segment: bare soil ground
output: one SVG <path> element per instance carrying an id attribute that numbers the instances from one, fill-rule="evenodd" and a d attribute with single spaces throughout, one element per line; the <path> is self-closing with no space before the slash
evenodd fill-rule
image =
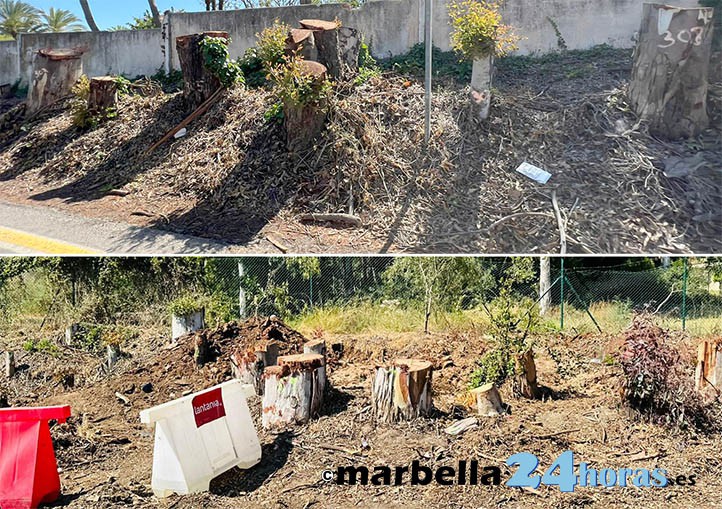
<path id="1" fill-rule="evenodd" d="M 21 355 L 20 362 L 27 365 L 5 391 L 11 405 L 72 404 L 73 415 L 69 422 L 52 428 L 64 492 L 57 505 L 72 507 L 115 507 L 122 506 L 174 508 L 211 507 L 458 507 L 722 507 L 719 496 L 722 485 L 722 438 L 718 435 L 675 431 L 645 422 L 619 405 L 620 368 L 598 361 L 619 348 L 619 339 L 595 335 L 540 338 L 536 348 L 538 376 L 547 396 L 542 401 L 514 400 L 503 387 L 502 394 L 511 407 L 510 415 L 482 420 L 479 427 L 452 438 L 443 429 L 468 413 L 460 402 L 475 360 L 486 347 L 481 334 L 327 337 L 328 344 L 343 344 L 343 354 L 330 357 L 330 391 L 323 415 L 306 426 L 275 434 L 260 430 L 260 399 L 249 400 L 263 447 L 262 462 L 247 471 L 232 469 L 212 482 L 210 493 L 156 500 L 150 489 L 153 441 L 152 432 L 139 423 L 139 411 L 190 391 L 202 389 L 230 377 L 227 355 L 238 340 L 222 332 L 214 335 L 218 350 L 218 359 L 197 370 L 192 359 L 192 336 L 181 340 L 179 347 L 167 348 L 163 334 L 155 332 L 127 347 L 129 354 L 110 375 L 102 372 L 102 359 L 64 347 L 55 355 L 36 353 Z M 455 464 L 462 459 L 478 459 L 481 465 L 500 465 L 506 480 L 511 472 L 502 464 L 509 455 L 526 450 L 539 456 L 543 469 L 560 453 L 569 449 L 594 468 L 666 468 L 672 476 L 696 474 L 696 486 L 657 488 L 580 488 L 574 494 L 562 494 L 555 488 L 523 491 L 502 486 L 404 486 L 398 487 L 342 486 L 321 482 L 321 471 L 341 465 L 409 465 L 413 459 L 432 467 Z M 370 374 L 374 365 L 399 355 L 426 358 L 434 362 L 434 400 L 436 409 L 432 417 L 395 425 L 376 425 L 369 415 Z M 694 352 L 694 340 L 681 338 L 683 349 Z M 551 360 L 550 349 L 564 360 L 561 366 Z M 117 390 L 131 401 L 125 406 L 114 394 Z M 145 394 L 139 387 L 152 382 L 154 391 Z M 72 372 L 73 386 L 67 384 Z"/>
<path id="2" fill-rule="evenodd" d="M 625 90 L 631 67 L 630 51 L 602 47 L 586 52 L 568 52 L 539 58 L 500 61 L 491 119 L 483 124 L 471 113 L 465 82 L 441 77 L 434 90 L 432 140 L 426 148 L 423 139 L 423 87 L 419 79 L 390 72 L 359 87 L 337 86 L 326 130 L 311 152 L 287 154 L 281 123 L 264 117 L 275 99 L 264 89 L 230 91 L 203 117 L 190 125 L 187 136 L 170 142 L 148 155 L 143 152 L 188 113 L 179 94 L 144 94 L 123 98 L 119 116 L 91 131 L 81 132 L 73 127 L 67 104 L 28 121 L 12 121 L 0 133 L 0 199 L 51 205 L 91 216 L 100 216 L 228 241 L 257 251 L 278 252 L 269 237 L 292 252 L 376 252 L 539 253 L 559 251 L 560 233 L 551 198 L 555 191 L 571 252 L 616 253 L 710 253 L 722 251 L 722 231 L 718 205 L 722 199 L 722 84 L 711 85 L 712 127 L 693 140 L 669 142 L 651 137 L 626 106 Z M 304 223 L 299 219 L 304 212 L 352 212 L 362 216 L 364 227 L 352 228 Z M 513 171 L 523 160 L 545 168 L 554 175 L 546 185 L 538 184 Z M 699 169 L 688 175 L 670 177 L 672 156 Z"/>

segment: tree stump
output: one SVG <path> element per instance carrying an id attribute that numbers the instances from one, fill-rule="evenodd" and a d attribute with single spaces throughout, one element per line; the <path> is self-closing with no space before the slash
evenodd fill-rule
<path id="1" fill-rule="evenodd" d="M 242 350 L 237 351 L 231 355 L 232 372 L 234 377 L 241 380 L 245 383 L 253 385 L 257 395 L 262 396 L 264 393 L 264 382 L 263 377 L 265 368 L 277 365 L 278 353 L 278 343 L 268 341 L 264 344 L 260 344 L 254 349 L 242 351 Z"/>
<path id="2" fill-rule="evenodd" d="M 323 98 L 317 102 L 302 104 L 284 102 L 284 122 L 287 138 L 287 147 L 290 152 L 299 152 L 310 148 L 323 129 L 327 114 L 327 101 Z M 326 67 L 317 62 L 304 60 L 301 63 L 301 73 L 313 77 L 312 84 L 313 89 L 320 90 L 326 80 Z"/>
<path id="3" fill-rule="evenodd" d="M 37 52 L 33 65 L 33 81 L 29 90 L 27 101 L 27 114 L 33 114 L 55 103 L 71 94 L 71 89 L 83 74 L 82 55 L 84 51 L 76 49 L 44 49 Z"/>
<path id="4" fill-rule="evenodd" d="M 722 390 L 722 340 L 713 341 L 705 340 L 699 344 L 698 351 L 698 360 L 695 375 L 695 388 L 698 392 L 703 391 L 706 387 L 711 386 L 718 390 Z"/>
<path id="5" fill-rule="evenodd" d="M 520 396 L 531 399 L 537 399 L 539 395 L 539 388 L 537 384 L 536 369 L 534 360 L 533 351 L 530 349 L 522 354 L 515 356 L 515 375 L 513 379 L 513 391 L 516 396 Z"/>
<path id="6" fill-rule="evenodd" d="M 493 54 L 485 57 L 481 57 L 474 60 L 472 66 L 471 91 L 472 106 L 477 117 L 481 120 L 485 120 L 489 117 L 491 102 L 491 92 L 493 77 L 494 61 Z"/>
<path id="7" fill-rule="evenodd" d="M 300 20 L 301 28 L 312 30 L 318 56 L 318 61 L 327 67 L 330 76 L 338 80 L 344 80 L 357 72 L 361 38 L 358 30 L 341 26 L 339 22 L 310 19 Z"/>
<path id="8" fill-rule="evenodd" d="M 313 31 L 309 29 L 296 28 L 290 30 L 288 38 L 286 40 L 286 46 L 285 51 L 288 56 L 298 55 L 302 56 L 305 60 L 318 61 L 318 53 L 315 42 Z"/>
<path id="9" fill-rule="evenodd" d="M 197 334 L 194 338 L 194 359 L 197 367 L 201 367 L 210 360 L 210 356 L 211 348 L 208 339 L 202 334 Z"/>
<path id="10" fill-rule="evenodd" d="M 324 391 L 327 384 L 326 373 L 326 343 L 323 339 L 313 340 L 308 342 L 303 345 L 303 354 L 314 354 L 322 356 L 322 363 L 323 369 L 319 373 L 319 382 L 322 386 Z"/>
<path id="11" fill-rule="evenodd" d="M 200 42 L 206 37 L 219 37 L 228 41 L 229 37 L 228 32 L 216 31 L 210 31 L 201 33 L 180 36 L 176 38 L 176 46 L 184 82 L 183 94 L 189 107 L 194 110 L 209 98 L 221 87 L 220 80 L 205 67 Z"/>
<path id="12" fill-rule="evenodd" d="M 432 407 L 432 392 L 431 388 L 432 374 L 432 364 L 427 361 L 415 359 L 396 359 L 390 367 L 377 367 L 372 386 L 372 413 L 377 420 L 384 422 L 394 422 L 413 419 L 417 417 L 429 415 Z"/>
<path id="13" fill-rule="evenodd" d="M 117 78 L 112 76 L 104 76 L 100 77 L 95 77 L 90 80 L 89 89 L 88 108 L 91 112 L 100 113 L 117 108 L 118 92 L 118 85 Z"/>
<path id="14" fill-rule="evenodd" d="M 120 358 L 121 356 L 121 351 L 120 346 L 112 344 L 106 345 L 107 362 L 109 370 L 113 368 Z"/>
<path id="15" fill-rule="evenodd" d="M 644 3 L 643 8 L 643 17 L 636 49 L 628 93 L 630 104 L 638 116 L 648 122 L 650 133 L 671 139 L 676 139 L 694 136 L 707 127 L 709 123 L 707 108 L 708 77 L 712 38 L 712 8 L 692 8 L 686 9 L 657 4 Z"/>
<path id="16" fill-rule="evenodd" d="M 469 392 L 474 396 L 476 403 L 478 415 L 490 417 L 500 415 L 504 413 L 504 409 L 499 392 L 493 383 L 489 383 L 474 389 Z"/>
<path id="17" fill-rule="evenodd" d="M 6 350 L 5 355 L 5 374 L 8 379 L 12 378 L 15 374 L 16 370 L 15 360 L 14 357 L 14 353 Z"/>
<path id="18" fill-rule="evenodd" d="M 324 388 L 320 381 L 325 380 L 325 370 L 322 356 L 314 354 L 298 354 L 279 357 L 277 366 L 266 367 L 264 374 L 265 387 L 262 402 L 262 424 L 264 428 L 283 427 L 296 424 L 304 424 L 319 413 L 321 408 Z"/>

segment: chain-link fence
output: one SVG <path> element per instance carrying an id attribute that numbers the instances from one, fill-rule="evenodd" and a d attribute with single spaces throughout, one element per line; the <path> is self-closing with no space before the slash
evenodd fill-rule
<path id="1" fill-rule="evenodd" d="M 201 299 L 218 321 L 253 315 L 275 314 L 289 321 L 333 310 L 338 321 L 346 320 L 351 309 L 368 322 L 385 313 L 387 326 L 402 330 L 389 320 L 406 320 L 406 330 L 441 330 L 449 325 L 483 327 L 486 317 L 502 300 L 515 306 L 518 312 L 531 312 L 540 315 L 539 322 L 545 330 L 616 333 L 628 326 L 635 312 L 646 311 L 657 317 L 661 325 L 673 330 L 687 330 L 696 335 L 722 334 L 722 296 L 720 292 L 720 259 L 650 259 L 550 258 L 547 266 L 535 258 L 416 257 L 375 256 L 371 257 L 286 257 L 53 259 L 5 266 L 5 278 L 0 265 L 0 305 L 9 314 L 15 300 L 25 299 L 24 309 L 36 314 L 57 315 L 65 308 L 65 322 L 77 320 L 113 321 L 130 315 L 155 312 L 157 316 L 167 316 L 168 304 L 182 295 Z M 45 290 L 38 280 L 48 280 Z"/>

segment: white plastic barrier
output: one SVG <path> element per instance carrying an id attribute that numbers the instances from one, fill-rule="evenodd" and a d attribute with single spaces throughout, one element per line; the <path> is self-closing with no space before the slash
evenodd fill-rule
<path id="1" fill-rule="evenodd" d="M 186 494 L 207 491 L 213 478 L 233 467 L 249 468 L 258 463 L 261 457 L 261 446 L 245 399 L 256 394 L 253 387 L 238 380 L 232 380 L 206 390 L 145 410 L 140 413 L 141 422 L 155 426 L 155 439 L 152 478 L 152 490 L 157 497 L 167 497 L 173 493 Z"/>

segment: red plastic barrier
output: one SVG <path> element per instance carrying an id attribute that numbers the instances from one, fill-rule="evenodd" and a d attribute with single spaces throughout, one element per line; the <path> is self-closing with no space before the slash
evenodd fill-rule
<path id="1" fill-rule="evenodd" d="M 54 502 L 60 495 L 60 481 L 48 423 L 49 419 L 63 423 L 71 414 L 70 406 L 56 406 L 54 407 L 20 408 L 0 409 L 0 509 L 23 509 L 36 508 L 39 504 Z"/>

